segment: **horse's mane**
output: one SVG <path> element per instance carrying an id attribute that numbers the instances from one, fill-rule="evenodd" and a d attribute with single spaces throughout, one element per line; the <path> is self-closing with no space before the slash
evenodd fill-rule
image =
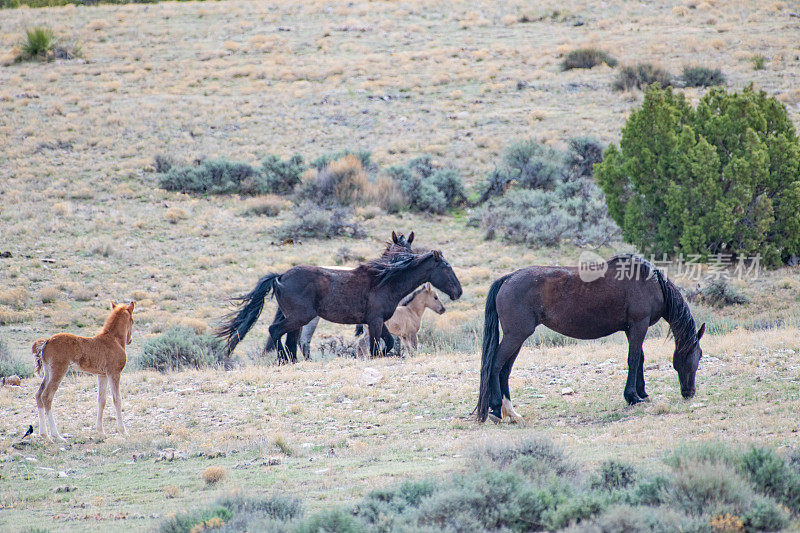
<path id="1" fill-rule="evenodd" d="M 363 264 L 361 267 L 366 269 L 378 281 L 378 288 L 392 282 L 406 274 L 408 270 L 413 269 L 430 256 L 430 254 L 419 255 L 409 252 L 399 252 L 389 258 L 382 257 Z"/>
<path id="2" fill-rule="evenodd" d="M 407 296 L 401 300 L 398 306 L 403 306 L 407 305 L 421 292 L 427 289 L 425 285 L 419 287 Z"/>
<path id="3" fill-rule="evenodd" d="M 102 331 L 102 333 L 106 333 L 112 330 L 114 326 L 119 319 L 121 314 L 129 309 L 125 305 L 115 308 L 105 321 Z"/>
<path id="4" fill-rule="evenodd" d="M 664 300 L 665 308 L 663 317 L 669 324 L 670 331 L 676 340 L 676 351 L 683 356 L 687 356 L 698 342 L 695 324 L 688 305 L 675 284 L 667 278 L 664 273 L 642 257 L 631 254 L 624 254 L 613 257 L 608 263 L 620 261 L 634 261 L 640 266 L 640 273 L 643 279 L 649 279 L 654 276 L 659 284 Z"/>

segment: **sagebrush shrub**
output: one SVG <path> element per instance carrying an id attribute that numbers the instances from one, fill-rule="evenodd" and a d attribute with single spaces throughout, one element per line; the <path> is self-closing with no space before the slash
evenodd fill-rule
<path id="1" fill-rule="evenodd" d="M 510 242 L 539 246 L 555 246 L 564 241 L 571 241 L 580 244 L 603 244 L 617 238 L 619 230 L 609 218 L 599 190 L 589 179 L 561 183 L 552 190 L 511 189 L 501 198 L 493 199 L 474 211 L 469 221 L 471 225 L 483 227 L 487 232 L 487 238 L 493 238 L 498 231 Z"/>
<path id="2" fill-rule="evenodd" d="M 168 171 L 160 176 L 160 187 L 172 191 L 201 194 L 228 194 L 235 193 L 251 195 L 268 193 L 267 185 L 260 171 L 247 163 L 230 161 L 224 158 L 203 160 L 198 166 L 171 166 Z"/>
<path id="3" fill-rule="evenodd" d="M 463 205 L 466 199 L 466 195 L 462 180 L 454 169 L 440 168 L 433 163 L 429 154 L 414 158 L 404 166 L 395 166 L 388 168 L 386 172 L 390 180 L 397 185 L 410 208 L 418 211 L 441 214 L 450 209 Z"/>
<path id="4" fill-rule="evenodd" d="M 611 67 L 615 67 L 618 61 L 606 52 L 598 49 L 590 48 L 583 48 L 570 51 L 565 57 L 561 64 L 561 69 L 565 71 L 567 70 L 581 68 L 590 68 L 604 63 Z"/>
<path id="5" fill-rule="evenodd" d="M 625 488 L 634 483 L 637 477 L 636 469 L 631 465 L 614 460 L 609 460 L 602 463 L 601 466 L 592 482 L 592 486 L 602 490 L 611 491 Z"/>
<path id="6" fill-rule="evenodd" d="M 749 87 L 741 92 L 727 93 L 723 88 L 711 88 L 694 109 L 683 94 L 651 86 L 646 92 L 642 107 L 632 113 L 623 129 L 619 148 L 612 144 L 605 152 L 604 160 L 595 166 L 597 179 L 605 192 L 610 215 L 622 228 L 624 238 L 644 252 L 656 255 L 680 253 L 708 258 L 710 254 L 727 253 L 739 258 L 760 255 L 762 264 L 776 265 L 800 254 L 800 142 L 784 106 L 776 100 Z"/>
<path id="7" fill-rule="evenodd" d="M 23 379 L 28 378 L 33 376 L 33 369 L 22 361 L 13 356 L 4 341 L 0 338 L 0 377 L 8 377 L 14 375 L 16 375 Z"/>
<path id="8" fill-rule="evenodd" d="M 636 89 L 643 89 L 653 84 L 658 84 L 662 87 L 667 87 L 672 85 L 672 75 L 664 69 L 655 66 L 649 63 L 640 63 L 633 66 L 625 66 L 620 69 L 615 80 L 612 84 L 612 88 L 617 91 Z"/>
<path id="9" fill-rule="evenodd" d="M 700 289 L 699 294 L 701 298 L 704 302 L 717 307 L 747 303 L 749 299 L 737 291 L 728 281 L 726 277 L 719 277 L 708 282 L 705 286 Z"/>
<path id="10" fill-rule="evenodd" d="M 301 182 L 301 177 L 307 168 L 301 155 L 294 155 L 285 161 L 274 155 L 269 155 L 262 161 L 261 170 L 264 179 L 266 192 L 277 194 L 288 194 L 294 191 L 295 187 Z"/>
<path id="11" fill-rule="evenodd" d="M 227 355 L 224 344 L 220 339 L 214 336 L 203 334 L 197 334 L 192 328 L 180 326 L 169 329 L 160 336 L 146 341 L 137 362 L 139 367 L 153 369 L 162 372 L 192 368 L 196 369 L 215 366 L 229 367 L 231 363 Z"/>
<path id="12" fill-rule="evenodd" d="M 358 159 L 363 169 L 368 172 L 375 172 L 378 168 L 371 158 L 371 152 L 367 151 L 355 151 L 346 149 L 340 151 L 322 155 L 311 162 L 310 166 L 318 170 L 321 170 L 332 162 L 338 160 L 342 159 L 347 156 L 353 156 Z"/>
<path id="13" fill-rule="evenodd" d="M 351 210 L 342 207 L 324 208 L 312 202 L 304 202 L 295 208 L 282 224 L 275 229 L 275 237 L 281 240 L 309 238 L 327 239 L 340 236 L 347 236 L 355 238 L 361 238 L 366 235 L 361 226 L 353 220 Z"/>
<path id="14" fill-rule="evenodd" d="M 685 87 L 702 87 L 721 86 L 726 84 L 726 78 L 720 69 L 711 69 L 706 67 L 694 66 L 684 66 L 682 73 L 681 78 Z"/>

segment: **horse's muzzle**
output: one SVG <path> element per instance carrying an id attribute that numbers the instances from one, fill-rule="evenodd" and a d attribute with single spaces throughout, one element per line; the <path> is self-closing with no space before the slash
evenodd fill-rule
<path id="1" fill-rule="evenodd" d="M 693 387 L 691 390 L 681 390 L 682 397 L 687 400 L 692 399 L 695 395 L 696 391 Z"/>

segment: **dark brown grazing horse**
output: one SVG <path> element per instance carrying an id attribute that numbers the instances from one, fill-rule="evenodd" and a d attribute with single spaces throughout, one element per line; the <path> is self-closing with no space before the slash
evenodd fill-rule
<path id="1" fill-rule="evenodd" d="M 495 281 L 487 295 L 479 398 L 475 413 L 480 422 L 489 417 L 497 423 L 506 414 L 513 423 L 521 418 L 511 403 L 508 379 L 511 369 L 523 343 L 540 324 L 566 336 L 581 339 L 596 339 L 623 330 L 628 338 L 628 376 L 623 395 L 629 404 L 635 404 L 647 397 L 643 372 L 644 357 L 642 347 L 647 330 L 662 317 L 667 321 L 675 338 L 673 365 L 678 374 L 682 396 L 687 399 L 695 395 L 695 376 L 702 353 L 698 343 L 705 330 L 705 323 L 695 332 L 695 323 L 688 306 L 676 286 L 657 269 L 642 259 L 629 255 L 614 258 L 600 265 L 599 273 L 589 272 L 573 267 L 534 266 L 518 270 Z M 500 342 L 498 324 L 502 325 L 503 337 Z"/>
<path id="2" fill-rule="evenodd" d="M 381 258 L 390 262 L 403 256 L 403 254 L 412 253 L 418 253 L 411 246 L 415 236 L 413 230 L 409 235 L 407 239 L 402 233 L 398 234 L 393 230 L 391 242 L 386 242 Z M 299 336 L 299 342 L 303 355 L 306 360 L 310 360 L 310 343 L 320 319 L 320 317 L 316 317 L 303 327 Z M 270 336 L 267 341 L 264 350 L 264 355 L 276 348 L 275 340 Z M 282 311 L 278 307 L 273 322 L 277 321 L 283 316 Z M 293 354 L 291 362 L 296 362 L 296 358 Z M 279 360 L 280 363 L 286 363 L 290 361 L 284 360 Z M 361 324 L 356 327 L 361 329 Z"/>
<path id="3" fill-rule="evenodd" d="M 281 313 L 269 328 L 269 334 L 275 341 L 279 361 L 289 360 L 286 349 L 296 358 L 297 341 L 301 328 L 317 316 L 329 321 L 342 324 L 368 324 L 371 356 L 380 356 L 379 339 L 383 338 L 388 352 L 393 345 L 393 338 L 383 323 L 391 317 L 402 298 L 424 283 L 429 282 L 454 300 L 460 298 L 463 290 L 452 268 L 438 250 L 422 254 L 405 253 L 391 261 L 379 258 L 363 264 L 352 270 L 335 270 L 306 265 L 295 266 L 282 274 L 271 273 L 261 277 L 253 291 L 237 299 L 242 302 L 241 308 L 227 317 L 227 321 L 218 331 L 218 335 L 226 340 L 229 354 L 246 334 L 258 318 L 263 308 L 265 298 L 272 292 L 277 300 Z M 287 333 L 287 346 L 283 346 L 281 339 Z"/>

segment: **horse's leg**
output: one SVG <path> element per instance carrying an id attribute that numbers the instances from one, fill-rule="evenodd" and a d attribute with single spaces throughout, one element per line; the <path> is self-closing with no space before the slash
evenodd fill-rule
<path id="1" fill-rule="evenodd" d="M 103 416 L 106 403 L 106 398 L 108 386 L 108 377 L 105 375 L 98 375 L 98 414 L 96 430 L 99 435 L 104 435 L 103 422 Z"/>
<path id="2" fill-rule="evenodd" d="M 279 364 L 288 363 L 290 359 L 284 346 L 280 339 L 287 333 L 293 333 L 292 337 L 292 341 L 294 352 L 294 358 L 296 361 L 296 348 L 297 336 L 302 328 L 316 316 L 312 310 L 307 310 L 309 314 L 305 315 L 298 313 L 292 316 L 286 316 L 284 312 L 269 328 L 270 337 L 275 340 L 275 345 Z"/>
<path id="3" fill-rule="evenodd" d="M 381 335 L 381 337 L 384 341 L 385 345 L 384 354 L 388 356 L 393 348 L 395 343 L 394 338 L 387 328 L 384 323 Z"/>
<path id="4" fill-rule="evenodd" d="M 48 378 L 42 395 L 42 399 L 49 429 L 50 439 L 57 439 L 63 441 L 67 440 L 58 432 L 55 420 L 51 411 L 53 398 L 68 368 L 68 365 L 57 368 L 50 367 L 47 371 Z"/>
<path id="5" fill-rule="evenodd" d="M 624 391 L 624 396 L 627 402 L 632 405 L 643 401 L 642 397 L 637 393 L 638 387 L 637 383 L 639 375 L 643 375 L 641 368 L 643 365 L 643 353 L 642 346 L 650 321 L 646 319 L 630 325 L 626 333 L 628 338 L 629 345 L 628 358 L 628 375 Z M 644 388 L 643 376 L 641 388 Z"/>
<path id="6" fill-rule="evenodd" d="M 128 434 L 122 418 L 122 416 L 120 386 L 120 374 L 116 374 L 112 375 L 109 375 L 111 386 L 112 398 L 116 412 L 117 422 L 117 427 L 119 432 L 124 435 Z"/>
<path id="7" fill-rule="evenodd" d="M 645 401 L 649 396 L 645 390 L 645 384 L 643 371 L 644 369 L 644 355 L 642 350 L 642 354 L 640 360 L 637 379 L 637 385 L 636 389 L 637 391 L 637 395 Z"/>
<path id="8" fill-rule="evenodd" d="M 385 327 L 382 318 L 378 317 L 377 319 L 372 319 L 368 324 L 370 353 L 371 357 L 377 357 L 381 355 L 380 339 Z"/>
<path id="9" fill-rule="evenodd" d="M 501 371 L 508 365 L 508 373 L 509 375 L 511 365 L 507 364 L 516 357 L 524 341 L 532 333 L 524 332 L 528 334 L 521 335 L 517 332 L 504 334 L 502 341 L 500 343 L 494 365 L 491 372 L 490 385 L 491 389 L 489 418 L 495 423 L 499 423 L 502 418 L 502 408 L 503 392 L 501 386 Z M 502 381 L 507 389 L 507 383 L 508 375 Z"/>
<path id="10" fill-rule="evenodd" d="M 297 342 L 301 332 L 301 330 L 295 330 L 287 333 L 286 336 L 286 343 L 285 345 L 288 350 L 292 363 L 297 363 Z"/>
<path id="11" fill-rule="evenodd" d="M 521 345 L 509 360 L 505 364 L 501 369 L 499 377 L 500 381 L 500 388 L 502 396 L 501 409 L 501 418 L 508 417 L 511 423 L 524 422 L 523 418 L 514 408 L 510 396 L 509 377 L 514 363 L 521 349 Z"/>
<path id="12" fill-rule="evenodd" d="M 300 345 L 303 356 L 306 360 L 310 360 L 310 343 L 313 336 L 318 325 L 320 318 L 317 317 L 303 327 L 300 339 Z"/>
<path id="13" fill-rule="evenodd" d="M 38 436 L 44 437 L 48 435 L 45 418 L 45 408 L 43 399 L 43 395 L 49 376 L 46 365 L 42 365 L 42 371 L 43 377 L 42 382 L 35 396 L 36 398 L 37 407 L 39 422 L 39 429 Z"/>

